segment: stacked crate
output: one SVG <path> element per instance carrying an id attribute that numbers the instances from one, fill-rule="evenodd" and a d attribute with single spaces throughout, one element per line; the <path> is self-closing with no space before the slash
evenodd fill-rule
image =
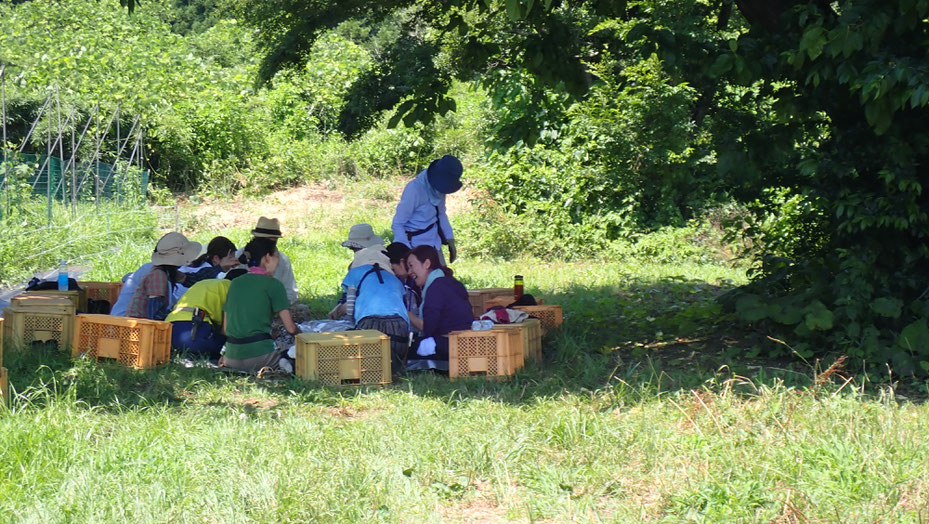
<path id="1" fill-rule="evenodd" d="M 449 377 L 454 378 L 462 376 L 483 375 L 489 378 L 511 376 L 524 365 L 522 340 L 517 330 L 495 329 L 478 331 L 470 330 L 453 331 L 449 333 Z"/>
<path id="2" fill-rule="evenodd" d="M 531 317 L 538 318 L 541 322 L 544 335 L 551 331 L 559 328 L 563 321 L 563 312 L 561 306 L 557 305 L 537 305 L 535 306 L 514 306 L 514 309 L 520 310 L 528 313 Z"/>
<path id="3" fill-rule="evenodd" d="M 78 314 L 74 332 L 72 356 L 77 357 L 83 355 L 96 360 L 103 358 L 116 360 L 122 366 L 138 369 L 150 369 L 170 361 L 172 324 L 168 322 L 134 318 L 95 314 Z"/>
<path id="4" fill-rule="evenodd" d="M 485 305 L 487 300 L 505 295 L 513 296 L 513 288 L 484 288 L 480 289 L 468 290 L 469 300 L 472 310 L 472 317 L 479 318 L 489 307 Z"/>
<path id="5" fill-rule="evenodd" d="M 540 364 L 542 357 L 542 331 L 541 320 L 534 318 L 529 318 L 522 322 L 510 324 L 499 324 L 495 325 L 494 329 L 510 330 L 517 332 L 520 346 L 522 347 L 524 361 L 533 361 Z"/>
<path id="6" fill-rule="evenodd" d="M 11 299 L 10 307 L 4 309 L 4 335 L 17 343 L 25 345 L 37 342 L 44 343 L 53 342 L 61 349 L 65 349 L 72 338 L 76 307 L 71 297 L 56 296 L 45 294 L 24 293 Z"/>
<path id="7" fill-rule="evenodd" d="M 3 348 L 3 336 L 4 332 L 3 328 L 4 322 L 4 318 L 0 316 L 0 395 L 2 395 L 2 399 L 0 402 L 9 405 L 9 393 L 8 372 L 7 368 L 2 367 Z"/>
<path id="8" fill-rule="evenodd" d="M 22 295 L 29 296 L 45 296 L 57 298 L 66 298 L 71 300 L 76 312 L 82 312 L 87 310 L 87 297 L 85 289 L 78 289 L 76 290 L 69 290 L 65 291 L 51 290 L 25 291 Z"/>
<path id="9" fill-rule="evenodd" d="M 391 364 L 390 341 L 388 336 L 376 330 L 353 330 L 341 332 L 303 333 L 296 337 L 296 375 L 302 379 L 317 381 L 326 385 L 370 385 L 389 384 L 391 380 Z"/>
<path id="10" fill-rule="evenodd" d="M 85 291 L 87 301 L 93 300 L 99 302 L 105 301 L 109 304 L 109 308 L 113 307 L 118 299 L 123 283 L 121 282 L 108 282 L 85 281 L 78 282 L 78 286 Z"/>
<path id="11" fill-rule="evenodd" d="M 0 395 L 2 395 L 2 400 L 0 400 L 5 405 L 9 406 L 10 402 L 9 393 L 9 384 L 8 369 L 3 366 L 0 370 Z"/>

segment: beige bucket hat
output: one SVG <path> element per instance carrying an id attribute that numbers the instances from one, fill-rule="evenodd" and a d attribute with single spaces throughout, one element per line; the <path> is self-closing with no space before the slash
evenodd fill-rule
<path id="1" fill-rule="evenodd" d="M 182 234 L 177 232 L 172 232 L 165 235 L 159 240 L 151 257 L 152 264 L 156 266 L 160 265 L 183 266 L 192 261 L 199 256 L 202 247 L 200 243 L 196 242 L 190 241 Z"/>
<path id="2" fill-rule="evenodd" d="M 256 226 L 252 231 L 253 237 L 276 238 L 281 238 L 282 236 L 279 220 L 276 218 L 268 218 L 261 215 Z"/>
<path id="3" fill-rule="evenodd" d="M 344 247 L 355 249 L 363 249 L 369 247 L 376 246 L 383 247 L 384 241 L 382 237 L 375 235 L 372 226 L 366 223 L 361 223 L 351 226 L 349 233 L 348 239 L 340 244 Z"/>
<path id="4" fill-rule="evenodd" d="M 378 264 L 383 269 L 393 274 L 389 257 L 382 246 L 372 246 L 360 250 L 356 252 L 351 266 L 351 270 L 365 265 L 371 265 Z"/>

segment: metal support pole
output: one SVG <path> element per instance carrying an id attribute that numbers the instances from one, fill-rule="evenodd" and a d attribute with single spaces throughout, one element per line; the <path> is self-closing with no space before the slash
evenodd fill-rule
<path id="1" fill-rule="evenodd" d="M 40 121 L 43 115 L 47 108 L 49 108 L 51 101 L 51 94 L 46 99 L 35 118 L 29 130 L 23 140 L 19 148 L 18 152 L 21 153 L 24 151 L 25 147 L 32 135 L 38 122 Z"/>
<path id="2" fill-rule="evenodd" d="M 46 179 L 47 193 L 47 223 L 50 227 L 52 220 L 52 206 L 51 183 L 51 156 L 54 149 L 51 137 L 52 115 L 50 110 L 48 113 L 47 137 L 46 146 L 47 151 L 45 160 L 47 181 Z M 38 180 L 38 175 L 36 178 L 36 183 Z"/>
<path id="3" fill-rule="evenodd" d="M 8 172 L 10 168 L 7 164 L 8 159 L 7 146 L 7 126 L 6 109 L 5 86 L 5 65 L 0 65 L 0 100 L 0 106 L 2 106 L 2 143 L 0 143 L 3 153 L 4 174 L 2 186 L 4 190 L 4 194 L 7 196 L 5 210 L 8 215 L 11 209 L 11 205 L 8 180 Z M 3 213 L 0 213 L 1 218 Z"/>

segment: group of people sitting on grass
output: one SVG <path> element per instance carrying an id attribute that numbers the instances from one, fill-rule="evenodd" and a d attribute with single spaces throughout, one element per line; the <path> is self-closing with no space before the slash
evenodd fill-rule
<path id="1" fill-rule="evenodd" d="M 310 318 L 309 308 L 298 302 L 297 286 L 290 259 L 277 248 L 277 240 L 282 237 L 279 220 L 261 217 L 252 232 L 253 238 L 240 250 L 226 237 L 214 237 L 200 256 L 202 246 L 173 231 L 159 239 L 149 262 L 124 278 L 124 286 L 110 314 L 172 322 L 172 347 L 177 351 L 219 360 L 224 367 L 253 372 L 263 370 L 292 372 L 295 366 L 287 348 L 275 344 L 274 337 L 300 334 L 298 323 Z M 455 157 L 447 156 L 435 161 L 405 188 L 392 224 L 396 241 L 387 246 L 368 223 L 353 225 L 343 246 L 353 250 L 353 259 L 341 284 L 343 295 L 327 317 L 346 320 L 356 329 L 375 329 L 390 336 L 392 373 L 415 369 L 448 370 L 448 332 L 470 328 L 473 318 L 467 291 L 445 264 L 441 246 L 448 245 L 450 262 L 457 257 L 451 228 L 445 213 L 444 196 L 460 188 L 461 165 Z"/>

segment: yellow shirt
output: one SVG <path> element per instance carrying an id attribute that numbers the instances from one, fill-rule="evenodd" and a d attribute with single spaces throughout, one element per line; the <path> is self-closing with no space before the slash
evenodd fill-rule
<path id="1" fill-rule="evenodd" d="M 182 311 L 181 308 L 199 308 L 206 312 L 207 320 L 218 327 L 222 325 L 223 309 L 231 282 L 225 279 L 208 279 L 196 283 L 186 292 L 181 296 L 172 312 L 167 316 L 166 321 L 191 321 L 194 314 L 190 311 Z"/>

